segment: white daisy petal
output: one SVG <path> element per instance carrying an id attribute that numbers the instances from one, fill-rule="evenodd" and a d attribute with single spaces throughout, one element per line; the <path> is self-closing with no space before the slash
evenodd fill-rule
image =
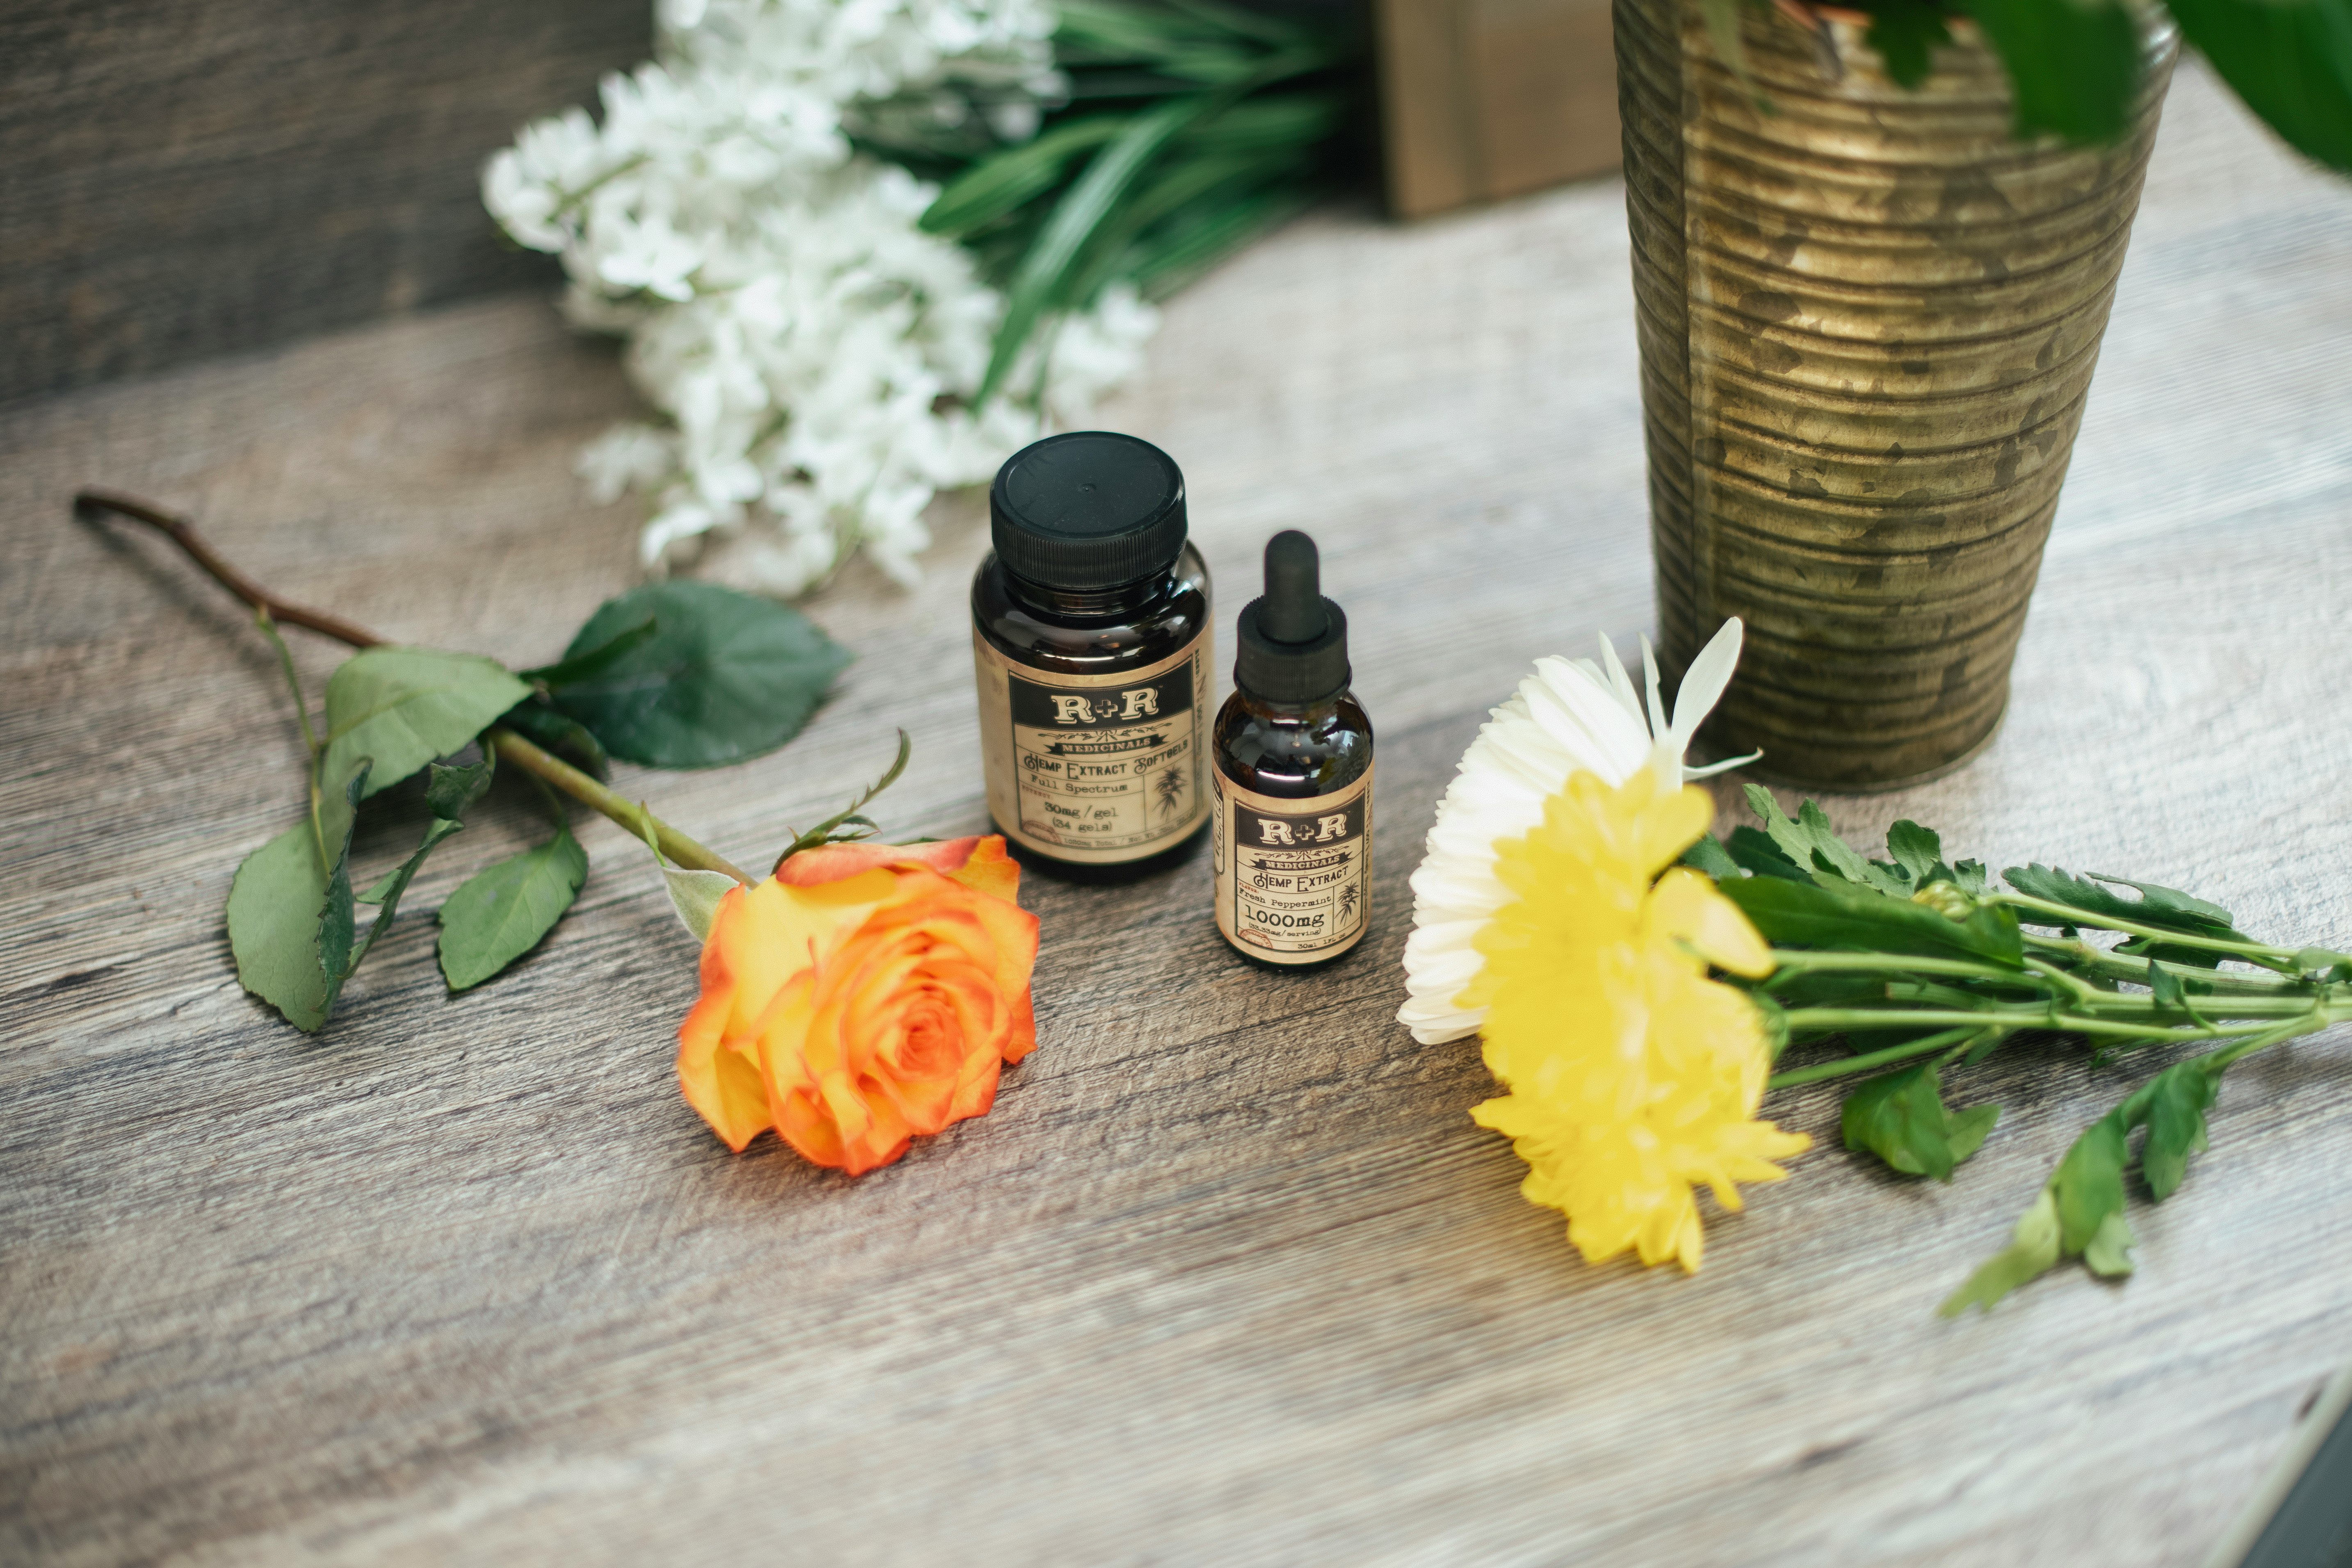
<path id="1" fill-rule="evenodd" d="M 1728 618 L 1692 662 L 1675 695 L 1672 730 L 1679 748 L 1685 748 L 1699 726 L 1719 700 L 1738 664 L 1743 638 L 1743 625 L 1738 617 Z"/>
<path id="2" fill-rule="evenodd" d="M 1613 786 L 1647 764 L 1672 784 L 1738 764 L 1724 763 L 1686 773 L 1682 754 L 1688 740 L 1726 689 L 1739 652 L 1741 629 L 1728 621 L 1695 661 L 1670 726 L 1664 713 L 1654 649 L 1642 640 L 1646 693 L 1638 693 L 1605 636 L 1601 661 L 1543 658 L 1478 731 L 1438 808 L 1421 864 L 1412 875 L 1416 925 L 1403 952 L 1409 996 L 1397 1016 L 1421 1044 L 1440 1044 L 1477 1032 L 1485 1013 L 1459 1003 L 1484 964 L 1475 946 L 1477 935 L 1511 897 L 1496 875 L 1496 842 L 1523 835 L 1540 824 L 1547 801 L 1577 772 L 1591 772 Z"/>

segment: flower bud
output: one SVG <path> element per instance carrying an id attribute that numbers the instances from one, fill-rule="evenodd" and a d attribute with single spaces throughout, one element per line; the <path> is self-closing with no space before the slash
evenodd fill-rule
<path id="1" fill-rule="evenodd" d="M 1964 889 L 1949 880 L 1937 880 L 1922 887 L 1912 895 L 1912 901 L 1927 906 L 1956 922 L 1965 921 L 1977 907 L 1977 900 Z"/>

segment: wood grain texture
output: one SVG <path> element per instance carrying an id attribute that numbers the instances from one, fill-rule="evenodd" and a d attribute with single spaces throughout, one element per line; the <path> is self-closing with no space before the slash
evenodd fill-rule
<path id="1" fill-rule="evenodd" d="M 1988 1065 L 1969 1086 L 2011 1113 L 1951 1187 L 1892 1180 L 1826 1146 L 1711 1233 L 1700 1277 L 1580 1264 L 1553 1215 L 1517 1198 L 1518 1163 L 1464 1114 L 1488 1089 L 1472 1046 L 1417 1048 L 1393 1022 L 1411 865 L 1455 756 L 1533 656 L 1642 628 L 1653 602 L 1622 193 L 1603 186 L 1397 232 L 1342 213 L 1297 224 L 1178 300 L 1145 384 L 1108 417 L 1178 454 L 1229 620 L 1265 535 L 1290 524 L 1317 533 L 1381 742 L 1376 927 L 1354 956 L 1305 976 L 1249 970 L 1213 933 L 1203 858 L 1125 888 L 1029 882 L 1044 927 L 1039 1052 L 1009 1075 L 995 1110 L 853 1184 L 763 1144 L 730 1158 L 676 1096 L 672 1031 L 693 994 L 692 950 L 617 829 L 589 822 L 590 879 L 575 914 L 520 971 L 460 999 L 443 995 L 425 920 L 405 914 L 319 1039 L 299 1037 L 236 987 L 218 911 L 236 858 L 288 819 L 300 746 L 267 654 L 235 611 L 154 548 L 69 521 L 68 491 L 99 479 L 189 507 L 266 582 L 402 637 L 539 659 L 630 573 L 631 515 L 579 504 L 569 454 L 628 402 L 609 353 L 564 340 L 538 300 L 468 306 L 276 355 L 62 400 L 0 421 L 0 1557 L 37 1563 L 508 1562 L 2193 1564 L 2221 1534 L 2319 1380 L 2352 1351 L 2352 1053 L 2339 1032 L 2234 1069 L 2183 1192 L 2135 1212 L 2142 1271 L 2117 1289 L 2068 1268 L 1981 1318 L 1931 1313 L 2129 1077 L 2072 1058 Z M 2221 900 L 2254 931 L 2352 937 L 2352 736 L 2340 721 L 2352 510 L 2352 192 L 2289 163 L 2191 66 L 2177 84 L 2001 735 L 1968 770 L 1908 794 L 1826 803 L 1859 841 L 1911 815 L 1999 865 L 2032 856 L 2158 878 Z M 861 657 L 808 733 L 778 756 L 716 774 L 624 774 L 624 786 L 747 860 L 870 774 L 903 722 L 917 752 L 885 816 L 905 833 L 977 828 L 982 802 L 961 597 L 982 536 L 970 510 L 945 516 L 929 581 L 910 595 L 855 572 L 813 607 Z M 470 869 L 540 832 L 527 795 L 502 789 L 410 894 L 427 911 Z M 1832 1091 L 1781 1098 L 1785 1121 L 1833 1142 Z M 418 827 L 391 812 L 361 846 L 372 868 Z M 297 651 L 314 684 L 334 656 L 307 638 Z"/>
<path id="2" fill-rule="evenodd" d="M 268 345 L 408 310 L 556 278 L 554 263 L 504 244 L 478 198 L 479 167 L 526 120 L 591 100 L 600 75 L 633 66 L 650 51 L 650 9 L 644 0 L 379 0 L 373 4 L 221 0 L 197 7 L 142 0 L 18 0 L 0 12 L 0 403 Z"/>

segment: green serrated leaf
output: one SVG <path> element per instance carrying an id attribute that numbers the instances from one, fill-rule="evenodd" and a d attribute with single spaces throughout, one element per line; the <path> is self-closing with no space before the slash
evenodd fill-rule
<path id="1" fill-rule="evenodd" d="M 1887 836 L 1887 851 L 1916 888 L 1938 879 L 1950 879 L 1941 861 L 1940 836 L 1906 818 L 1892 824 Z"/>
<path id="2" fill-rule="evenodd" d="M 1744 825 L 1734 828 L 1726 842 L 1727 854 L 1741 868 L 1759 876 L 1769 876 L 1810 884 L 1814 879 L 1782 852 L 1768 835 L 1757 828 Z"/>
<path id="3" fill-rule="evenodd" d="M 2004 869 L 2002 876 L 2018 892 L 2082 912 L 2085 923 L 2097 924 L 2104 919 L 2209 938 L 2235 941 L 2252 941 L 2232 928 L 2230 911 L 2175 889 L 2095 874 L 2078 878 L 2059 868 L 2037 864 Z M 2133 887 L 2144 897 L 2129 900 L 2102 883 Z"/>
<path id="4" fill-rule="evenodd" d="M 776 749 L 798 732 L 852 657 L 796 610 L 775 602 L 702 582 L 677 580 L 646 584 L 600 606 L 572 641 L 573 650 L 600 647 L 617 631 L 653 617 L 658 631 L 593 676 L 553 693 L 556 710 L 586 727 L 615 757 L 650 766 L 698 769 L 732 763 Z"/>
<path id="5" fill-rule="evenodd" d="M 1889 76 L 1906 89 L 1916 89 L 1927 77 L 1933 48 L 1952 43 L 1942 8 L 1931 0 L 1875 0 L 1871 9 L 1872 22 L 1865 42 L 1881 56 Z"/>
<path id="6" fill-rule="evenodd" d="M 1772 946 L 1975 958 L 2016 970 L 2023 969 L 2023 945 L 2016 921 L 2007 908 L 1978 907 L 1964 921 L 1955 921 L 1926 907 L 1833 879 L 1811 884 L 1763 876 L 1721 885 L 1720 891 L 1741 909 Z"/>
<path id="7" fill-rule="evenodd" d="M 2089 1246 L 2108 1215 L 2121 1213 L 2125 1203 L 2123 1174 L 2131 1108 L 2128 1101 L 2085 1129 L 2062 1161 L 2050 1184 L 2056 1195 L 2063 1248 L 2067 1255 L 2079 1255 Z"/>
<path id="8" fill-rule="evenodd" d="M 574 901 L 588 871 L 586 856 L 566 826 L 559 823 L 555 839 L 479 871 L 454 891 L 440 909 L 439 962 L 450 991 L 462 991 L 487 981 L 537 945 Z"/>
<path id="9" fill-rule="evenodd" d="M 1964 890 L 1973 895 L 1982 895 L 1989 890 L 1989 879 L 1987 869 L 1982 862 L 1971 859 L 1958 862 L 1951 868 L 1951 880 Z"/>
<path id="10" fill-rule="evenodd" d="M 477 656 L 419 648 L 378 647 L 358 652 L 335 671 L 327 684 L 327 734 L 321 776 L 342 777 L 362 756 L 373 760 L 365 785 L 370 795 L 415 773 L 433 760 L 462 750 L 509 710 L 531 694 L 531 689 L 492 660 Z"/>
<path id="11" fill-rule="evenodd" d="M 1846 1095 L 1841 1118 L 1844 1146 L 1851 1151 L 1874 1152 L 1892 1168 L 1906 1174 L 1932 1176 L 1940 1181 L 1950 1180 L 1953 1165 L 1937 1073 L 1930 1064 L 1924 1063 L 1864 1081 Z"/>
<path id="12" fill-rule="evenodd" d="M 1954 1115 L 1941 1103 L 1939 1074 L 1931 1062 L 1923 1062 L 1864 1082 L 1848 1094 L 1842 1114 L 1842 1131 L 1848 1150 L 1874 1152 L 1896 1172 L 1949 1182 L 1957 1166 L 1979 1151 L 2000 1113 L 1998 1106 L 1979 1106 Z"/>
<path id="13" fill-rule="evenodd" d="M 1911 889 L 1906 881 L 1866 860 L 1835 834 L 1824 811 L 1811 799 L 1801 802 L 1797 818 L 1787 817 L 1769 791 L 1754 783 L 1745 785 L 1747 797 L 1773 843 L 1793 864 L 1811 872 L 1817 882 L 1841 881 L 1868 888 L 1887 895 L 1908 899 Z"/>
<path id="14" fill-rule="evenodd" d="M 321 937 L 333 869 L 320 860 L 314 825 L 306 819 L 247 857 L 235 877 L 226 907 L 227 925 L 240 983 L 304 1032 L 315 1032 L 325 1024 L 341 983 L 331 979 L 321 951 Z M 337 864 L 346 861 L 353 816 L 348 805 L 363 786 L 367 765 L 363 759 L 328 798 L 342 803 L 331 817 Z"/>
<path id="15" fill-rule="evenodd" d="M 2059 1220 L 2054 1194 L 2046 1186 L 2014 1226 L 2011 1245 L 1979 1268 L 1963 1285 L 1939 1306 L 1941 1316 L 1958 1316 L 1972 1304 L 1989 1310 L 2007 1294 L 2053 1267 L 2061 1257 Z"/>
<path id="16" fill-rule="evenodd" d="M 2141 1159 L 2142 1173 L 2155 1200 L 2168 1198 L 2184 1179 L 2189 1155 L 2209 1148 L 2206 1113 L 2217 1098 L 2221 1070 L 2201 1058 L 2178 1063 L 2158 1075 L 2142 1091 L 2148 1131 Z"/>
<path id="17" fill-rule="evenodd" d="M 2001 1107 L 1988 1103 L 1969 1108 L 1956 1113 L 1948 1113 L 1947 1140 L 1955 1165 L 1964 1163 L 1979 1151 L 2001 1115 Z"/>
<path id="18" fill-rule="evenodd" d="M 2136 1238 L 2123 1213 L 2118 1209 L 2105 1214 L 2083 1253 L 2085 1265 L 2101 1277 L 2115 1278 L 2128 1275 L 2135 1267 L 2127 1253 L 2136 1243 Z"/>
<path id="19" fill-rule="evenodd" d="M 1747 874 L 1713 833 L 1706 833 L 1681 856 L 1681 863 L 1700 870 L 1716 880 L 1736 879 Z"/>

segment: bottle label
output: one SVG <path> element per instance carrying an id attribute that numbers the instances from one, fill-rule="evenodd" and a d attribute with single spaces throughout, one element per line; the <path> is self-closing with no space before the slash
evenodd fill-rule
<path id="1" fill-rule="evenodd" d="M 1226 939 L 1254 956 L 1273 963 L 1305 963 L 1332 957 L 1352 947 L 1367 929 L 1370 897 L 1371 768 L 1336 793 L 1303 799 L 1273 797 L 1246 790 L 1213 770 L 1216 803 L 1213 819 L 1216 923 Z"/>
<path id="2" fill-rule="evenodd" d="M 1205 759 L 1211 641 L 1206 633 L 1179 652 L 1147 668 L 1101 676 L 1066 675 L 1013 662 L 975 632 L 974 644 L 988 802 L 996 823 L 1009 837 L 1040 853 L 1075 863 L 1109 865 L 1142 858 L 1178 842 L 1198 827 L 1208 809 Z"/>

